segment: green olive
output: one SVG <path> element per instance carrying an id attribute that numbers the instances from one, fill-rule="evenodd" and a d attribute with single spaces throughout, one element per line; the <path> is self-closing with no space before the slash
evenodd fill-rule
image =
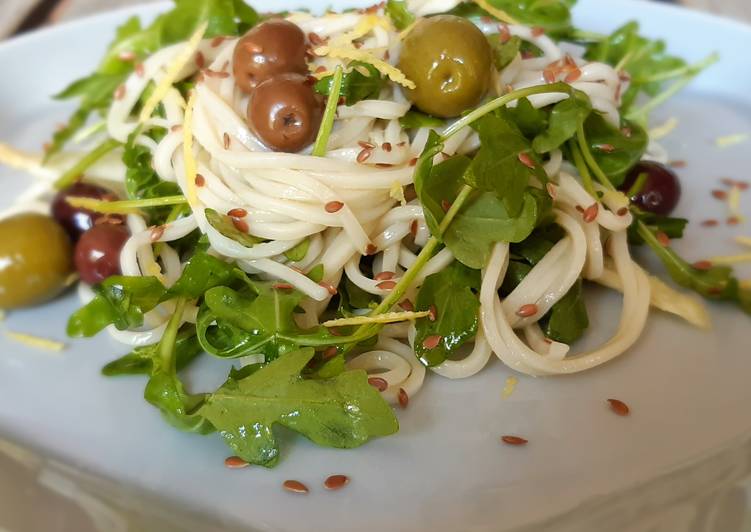
<path id="1" fill-rule="evenodd" d="M 68 236 L 63 228 L 51 217 L 33 213 L 24 213 L 0 221 L 0 308 L 9 309 L 33 305 L 49 300 L 59 294 L 66 287 L 66 281 L 73 270 L 72 247 Z"/>
<path id="2" fill-rule="evenodd" d="M 478 104 L 487 91 L 492 66 L 490 45 L 481 31 L 467 19 L 451 15 L 441 15 L 420 20 L 404 39 L 400 58 L 399 67 L 406 76 L 416 84 L 416 89 L 406 91 L 408 96 L 421 111 L 440 117 L 454 117 Z"/>

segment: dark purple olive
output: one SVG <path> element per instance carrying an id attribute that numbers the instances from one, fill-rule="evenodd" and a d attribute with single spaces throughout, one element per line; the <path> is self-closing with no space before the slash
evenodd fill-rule
<path id="1" fill-rule="evenodd" d="M 313 141 L 318 131 L 322 119 L 323 107 L 322 98 L 316 94 L 305 76 L 298 74 L 289 73 L 276 76 L 259 84 L 253 93 L 249 102 L 247 116 L 249 126 L 267 146 L 277 151 L 290 152 L 297 152 Z"/>
<path id="2" fill-rule="evenodd" d="M 629 173 L 620 188 L 622 192 L 627 192 L 634 186 L 640 174 L 646 174 L 646 179 L 641 187 L 630 199 L 637 206 L 645 211 L 660 215 L 668 215 L 674 210 L 680 198 L 681 192 L 680 182 L 676 174 L 668 167 L 660 163 L 649 161 L 641 161 Z"/>
<path id="3" fill-rule="evenodd" d="M 130 234 L 125 226 L 107 223 L 103 223 L 93 227 L 81 235 L 74 252 L 74 263 L 81 279 L 88 284 L 96 284 L 113 275 L 121 274 L 120 263 L 120 253 Z"/>
<path id="4" fill-rule="evenodd" d="M 97 221 L 104 217 L 122 222 L 124 218 L 120 215 L 107 215 L 80 208 L 73 207 L 67 202 L 67 198 L 76 197 L 91 198 L 100 200 L 113 201 L 118 199 L 116 194 L 106 188 L 91 184 L 79 182 L 63 190 L 59 191 L 52 201 L 52 215 L 64 228 L 74 243 L 77 241 L 83 233 L 93 227 Z"/>
<path id="5" fill-rule="evenodd" d="M 250 94 L 257 85 L 276 75 L 291 72 L 303 74 L 307 73 L 305 36 L 302 30 L 295 24 L 279 18 L 273 18 L 254 27 L 239 40 L 235 48 L 233 58 L 233 70 L 237 86 L 244 92 Z"/>

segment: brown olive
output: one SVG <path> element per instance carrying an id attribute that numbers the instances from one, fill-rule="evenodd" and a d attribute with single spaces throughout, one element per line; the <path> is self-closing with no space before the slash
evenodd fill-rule
<path id="1" fill-rule="evenodd" d="M 440 117 L 455 117 L 478 104 L 487 91 L 492 67 L 490 46 L 485 36 L 473 23 L 461 17 L 450 15 L 441 15 L 421 19 L 404 39 L 399 63 L 399 67 L 406 76 L 416 84 L 416 88 L 406 91 L 408 96 L 421 111 Z"/>
<path id="2" fill-rule="evenodd" d="M 76 197 L 91 198 L 100 200 L 113 201 L 118 199 L 116 194 L 106 188 L 92 184 L 79 182 L 57 193 L 52 202 L 52 215 L 64 228 L 75 243 L 83 233 L 95 225 L 97 221 L 105 217 L 113 221 L 123 223 L 125 218 L 121 215 L 106 215 L 86 209 L 73 207 L 67 202 L 67 198 Z"/>
<path id="3" fill-rule="evenodd" d="M 307 68 L 305 56 L 306 50 L 305 36 L 303 32 L 297 25 L 282 19 L 276 18 L 264 22 L 249 30 L 238 42 L 235 48 L 233 59 L 233 70 L 237 86 L 244 92 L 250 94 L 257 85 L 278 74 L 291 72 L 303 74 L 307 72 Z"/>
<path id="4" fill-rule="evenodd" d="M 250 127 L 267 146 L 278 151 L 297 152 L 313 141 L 320 125 L 323 111 L 323 102 L 321 96 L 316 94 L 305 76 L 299 74 L 287 73 L 272 78 L 258 85 L 251 97 L 248 107 L 248 122 Z"/>
<path id="5" fill-rule="evenodd" d="M 68 236 L 63 228 L 51 217 L 33 213 L 24 213 L 0 221 L 0 308 L 9 309 L 33 305 L 52 299 L 66 287 L 66 282 L 73 270 L 72 247 Z"/>
<path id="6" fill-rule="evenodd" d="M 120 263 L 120 253 L 130 235 L 126 227 L 120 225 L 106 224 L 96 225 L 84 233 L 76 245 L 74 256 L 75 265 L 81 279 L 85 282 L 91 284 L 96 284 L 113 275 L 121 274 Z"/>

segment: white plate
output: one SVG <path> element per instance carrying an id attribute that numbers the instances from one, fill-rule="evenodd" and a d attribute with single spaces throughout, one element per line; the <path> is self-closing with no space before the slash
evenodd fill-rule
<path id="1" fill-rule="evenodd" d="M 221 463 L 229 452 L 219 438 L 184 434 L 169 428 L 142 398 L 143 378 L 104 379 L 99 367 L 125 350 L 104 336 L 91 341 L 72 341 L 61 355 L 40 352 L 0 338 L 0 433 L 42 453 L 37 459 L 16 449 L 11 454 L 69 498 L 85 501 L 86 512 L 97 515 L 107 531 L 131 521 L 132 529 L 168 529 L 153 518 L 176 523 L 180 516 L 209 516 L 189 522 L 197 529 L 245 526 L 258 530 L 433 530 L 508 530 L 525 524 L 547 522 L 549 530 L 617 530 L 651 516 L 654 510 L 702 494 L 748 473 L 751 447 L 749 317 L 726 305 L 712 306 L 714 333 L 703 333 L 664 315 L 654 313 L 643 337 L 629 353 L 602 368 L 576 376 L 547 379 L 520 377 L 517 389 L 508 400 L 500 397 L 505 378 L 513 373 L 496 361 L 477 377 L 456 383 L 434 376 L 400 416 L 401 432 L 350 451 L 319 449 L 301 438 L 285 438 L 282 461 L 276 469 L 226 470 Z M 681 124 L 665 143 L 674 158 L 689 162 L 681 173 L 685 191 L 677 213 L 697 219 L 725 217 L 724 205 L 708 195 L 721 175 L 749 179 L 749 143 L 721 150 L 714 145 L 715 137 L 751 131 L 751 70 L 746 57 L 751 46 L 751 29 L 739 24 L 657 4 L 620 0 L 587 0 L 575 10 L 578 25 L 588 30 L 609 31 L 632 17 L 640 20 L 647 35 L 667 38 L 671 51 L 695 61 L 717 49 L 723 61 L 700 77 L 689 90 L 659 111 L 656 122 L 675 115 Z M 93 68 L 118 23 L 134 12 L 151 17 L 161 6 L 122 11 L 29 35 L 0 46 L 0 140 L 25 148 L 38 148 L 71 108 L 50 102 L 49 95 Z M 1 327 L 63 339 L 65 319 L 78 303 L 72 296 L 42 308 L 13 313 Z M 679 247 L 691 260 L 736 250 L 730 239 L 745 228 L 702 228 L 694 224 Z M 0 528 L 32 531 L 40 512 L 25 513 L 21 490 L 3 489 L 0 506 Z M 590 307 L 593 327 L 600 337 L 615 326 L 619 298 L 598 291 Z M 218 382 L 226 368 L 206 358 L 188 377 L 191 389 Z M 76 484 L 62 479 L 60 466 L 50 466 L 51 456 L 120 486 L 75 477 Z M 1 169 L 2 204 L 23 188 L 25 176 Z M 348 474 L 353 481 L 345 490 L 325 492 L 321 480 L 333 473 Z M 282 492 L 281 482 L 289 478 L 302 480 L 313 489 L 307 497 Z M 614 417 L 604 401 L 611 396 L 625 400 L 633 410 L 630 418 Z M 525 448 L 500 445 L 500 434 L 522 434 L 531 441 Z M 0 470 L 6 484 L 18 483 L 19 467 Z M 273 10 L 294 6 L 298 0 L 275 2 Z M 744 198 L 746 214 L 751 215 L 751 191 Z M 330 5 L 322 0 L 309 7 Z"/>

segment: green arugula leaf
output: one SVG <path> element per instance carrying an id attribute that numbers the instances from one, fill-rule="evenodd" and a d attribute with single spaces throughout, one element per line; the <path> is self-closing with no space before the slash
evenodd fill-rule
<path id="1" fill-rule="evenodd" d="M 157 306 L 165 292 L 164 286 L 154 277 L 135 277 L 113 276 L 94 287 L 95 297 L 89 303 L 71 315 L 67 327 L 67 334 L 72 337 L 92 337 L 109 325 L 114 324 L 117 329 L 122 330 L 143 326 L 143 315 Z"/>
<path id="2" fill-rule="evenodd" d="M 491 5 L 506 12 L 521 24 L 529 26 L 541 27 L 554 36 L 565 35 L 572 30 L 571 8 L 576 0 L 488 0 Z M 465 1 L 449 12 L 458 16 L 469 17 L 492 16 L 480 8 L 477 4 Z"/>
<path id="3" fill-rule="evenodd" d="M 102 373 L 106 376 L 135 375 L 151 375 L 154 368 L 154 361 L 159 355 L 159 343 L 136 348 L 130 353 L 103 366 Z M 175 362 L 177 371 L 184 369 L 203 352 L 200 344 L 197 339 L 194 327 L 190 325 L 182 328 L 177 335 L 175 346 Z"/>
<path id="4" fill-rule="evenodd" d="M 533 106 L 528 98 L 520 98 L 516 107 L 506 109 L 506 112 L 524 135 L 528 138 L 533 139 L 544 132 L 548 129 L 548 114 L 542 109 L 538 109 Z"/>
<path id="5" fill-rule="evenodd" d="M 447 268 L 426 278 L 418 293 L 416 300 L 416 310 L 421 311 L 435 309 L 436 315 L 435 322 L 426 317 L 416 321 L 415 353 L 426 366 L 437 366 L 452 356 L 462 346 L 476 335 L 478 324 L 479 301 L 476 293 L 480 287 L 480 271 L 471 269 L 455 261 Z M 423 344 L 424 340 L 432 335 L 439 335 L 442 341 L 433 349 L 426 349 Z"/>
<path id="6" fill-rule="evenodd" d="M 678 239 L 683 237 L 684 231 L 688 223 L 688 219 L 663 216 L 646 212 L 639 212 L 637 217 L 641 221 L 654 231 L 658 231 L 662 232 L 671 239 Z M 639 234 L 638 229 L 638 224 L 632 224 L 629 228 L 629 243 L 635 245 L 643 245 L 644 241 Z"/>
<path id="7" fill-rule="evenodd" d="M 181 276 L 171 289 L 167 290 L 156 277 L 138 277 L 112 276 L 93 288 L 96 294 L 92 301 L 74 313 L 69 319 L 67 331 L 70 337 L 89 337 L 93 336 L 112 323 L 120 330 L 139 327 L 143 324 L 143 315 L 154 308 L 161 302 L 169 300 L 179 296 L 194 299 L 201 297 L 206 291 L 218 285 L 231 284 L 236 281 L 248 284 L 247 276 L 239 269 L 201 251 L 195 253 L 186 265 Z"/>
<path id="8" fill-rule="evenodd" d="M 666 46 L 663 40 L 651 40 L 639 35 L 639 26 L 637 22 L 629 22 L 618 29 L 605 39 L 592 44 L 588 47 L 585 57 L 590 60 L 603 62 L 619 67 L 630 74 L 631 82 L 628 90 L 624 93 L 621 111 L 625 115 L 641 93 L 653 96 L 659 92 L 665 82 L 688 73 L 689 66 L 682 59 L 669 55 L 666 51 Z"/>
<path id="9" fill-rule="evenodd" d="M 492 192 L 503 201 L 506 212 L 513 217 L 518 216 L 523 204 L 523 195 L 529 184 L 530 177 L 534 175 L 543 183 L 547 182 L 547 176 L 538 157 L 533 151 L 530 143 L 517 126 L 507 116 L 499 114 L 488 114 L 471 125 L 480 135 L 481 146 L 464 176 L 465 182 L 479 190 Z M 521 160 L 525 158 L 536 167 L 531 168 Z"/>
<path id="10" fill-rule="evenodd" d="M 205 394 L 191 395 L 185 392 L 183 385 L 176 373 L 177 362 L 176 357 L 176 349 L 177 335 L 184 310 L 185 298 L 179 298 L 176 303 L 176 309 L 168 324 L 163 336 L 156 349 L 156 355 L 152 359 L 152 371 L 144 392 L 144 398 L 154 406 L 158 408 L 167 422 L 180 430 L 202 434 L 214 432 L 214 427 L 203 417 L 195 412 L 204 402 L 206 398 Z"/>
<path id="11" fill-rule="evenodd" d="M 670 246 L 663 246 L 656 237 L 654 231 L 641 221 L 637 220 L 637 229 L 640 236 L 658 257 L 665 267 L 672 279 L 679 285 L 692 290 L 709 299 L 734 302 L 738 304 L 747 313 L 751 314 L 751 291 L 742 288 L 739 282 L 733 275 L 732 268 L 725 266 L 716 266 L 706 269 L 699 269 L 685 261 Z"/>
<path id="12" fill-rule="evenodd" d="M 415 17 L 408 9 L 407 2 L 402 0 L 388 0 L 385 7 L 385 11 L 391 20 L 397 30 L 403 30 L 415 21 Z"/>
<path id="13" fill-rule="evenodd" d="M 554 105 L 550 113 L 547 129 L 535 136 L 532 146 L 537 153 L 547 153 L 558 148 L 575 136 L 578 128 L 587 118 L 592 110 L 591 104 L 588 97 L 581 92 L 577 92 L 574 97 L 570 97 Z"/>
<path id="14" fill-rule="evenodd" d="M 206 352 L 216 357 L 230 359 L 238 358 L 259 353 L 262 349 L 258 335 L 246 331 L 224 319 L 218 319 L 215 313 L 204 303 L 199 310 L 196 326 L 196 331 L 199 343 Z"/>
<path id="15" fill-rule="evenodd" d="M 149 148 L 135 143 L 136 134 L 132 134 L 129 139 L 123 153 L 123 162 L 126 167 L 125 182 L 126 193 L 129 199 L 148 199 L 166 196 L 177 195 L 182 193 L 176 183 L 168 182 L 161 180 L 152 166 L 152 155 Z"/>
<path id="16" fill-rule="evenodd" d="M 215 210 L 207 208 L 205 213 L 208 223 L 222 235 L 235 241 L 246 247 L 252 247 L 260 243 L 264 242 L 264 240 L 239 230 L 235 226 L 230 216 L 220 214 Z"/>
<path id="17" fill-rule="evenodd" d="M 636 123 L 626 121 L 623 128 L 619 129 L 612 127 L 599 113 L 591 113 L 587 119 L 584 125 L 591 152 L 600 167 L 610 179 L 613 185 L 617 187 L 621 185 L 629 171 L 639 162 L 646 151 L 649 139 L 646 131 Z M 608 149 L 603 149 L 604 145 Z"/>
<path id="18" fill-rule="evenodd" d="M 379 72 L 373 65 L 359 61 L 354 61 L 349 64 L 348 70 L 343 74 L 340 95 L 346 105 L 352 105 L 362 100 L 377 98 L 385 83 L 384 79 Z M 328 96 L 332 87 L 334 78 L 333 74 L 322 78 L 314 84 L 315 91 L 324 96 Z"/>
<path id="19" fill-rule="evenodd" d="M 196 252 L 186 264 L 180 277 L 175 283 L 165 294 L 161 301 L 165 301 L 177 297 L 185 297 L 189 299 L 196 299 L 200 297 L 208 290 L 214 287 L 229 285 L 234 281 L 241 280 L 248 282 L 246 274 L 234 265 L 225 262 L 205 252 Z"/>
<path id="20" fill-rule="evenodd" d="M 484 268 L 490 255 L 493 244 L 499 242 L 519 242 L 528 237 L 536 225 L 538 218 L 544 214 L 540 212 L 537 200 L 533 194 L 528 192 L 523 195 L 522 206 L 519 216 L 511 216 L 506 209 L 505 204 L 492 193 L 485 192 L 479 194 L 467 201 L 467 206 L 458 214 L 444 235 L 444 242 L 458 260 L 470 268 L 479 269 Z"/>
<path id="21" fill-rule="evenodd" d="M 306 238 L 294 247 L 284 253 L 285 257 L 289 260 L 293 262 L 298 262 L 304 259 L 308 252 L 311 242 L 309 238 Z"/>
<path id="22" fill-rule="evenodd" d="M 445 121 L 439 118 L 421 112 L 413 109 L 410 109 L 399 121 L 402 128 L 407 129 L 417 129 L 423 127 L 435 128 L 445 126 Z"/>
<path id="23" fill-rule="evenodd" d="M 251 297 L 227 287 L 216 287 L 209 290 L 204 294 L 205 305 L 210 310 L 217 325 L 224 326 L 223 330 L 213 332 L 216 339 L 219 333 L 232 336 L 235 341 L 239 339 L 236 329 L 247 332 L 249 336 L 241 342 L 242 346 L 231 350 L 229 356 L 243 356 L 253 353 L 263 353 L 268 361 L 296 348 L 295 336 L 308 332 L 301 330 L 294 321 L 294 311 L 304 298 L 304 294 L 296 290 L 289 290 L 275 287 L 275 283 L 257 283 L 257 295 Z M 208 326 L 204 327 L 203 319 L 199 329 L 199 339 L 204 343 Z M 210 348 L 213 344 L 203 346 L 214 355 Z M 226 328 L 224 321 L 231 326 Z"/>
<path id="24" fill-rule="evenodd" d="M 544 317 L 540 320 L 540 324 L 546 337 L 562 343 L 571 344 L 581 338 L 589 325 L 588 314 L 584 300 L 582 279 L 579 279 L 566 294 L 563 298 L 558 301 Z"/>
<path id="25" fill-rule="evenodd" d="M 495 67 L 499 72 L 508 66 L 517 56 L 521 50 L 522 40 L 517 36 L 513 36 L 505 42 L 501 41 L 500 34 L 493 34 L 488 36 L 488 40 L 490 44 L 492 52 L 492 56 Z"/>
<path id="26" fill-rule="evenodd" d="M 240 380 L 232 380 L 208 397 L 198 412 L 215 426 L 236 455 L 251 463 L 272 467 L 279 461 L 279 449 L 273 428 L 277 423 L 303 435 L 318 445 L 341 448 L 353 448 L 361 445 L 373 437 L 390 435 L 398 431 L 398 423 L 390 407 L 367 381 L 367 374 L 363 371 L 344 372 L 332 379 L 304 380 L 300 374 L 314 355 L 312 348 L 291 352 Z"/>
<path id="27" fill-rule="evenodd" d="M 440 141 L 440 136 L 436 132 L 431 130 L 421 157 L 414 174 L 414 184 L 416 193 L 423 208 L 425 219 L 431 234 L 438 235 L 440 222 L 445 213 L 443 207 L 445 203 L 455 197 L 464 179 L 463 175 L 471 162 L 469 158 L 462 156 L 453 157 L 435 166 L 433 164 L 433 157 L 442 151 L 443 145 Z"/>
<path id="28" fill-rule="evenodd" d="M 344 296 L 346 303 L 350 304 L 352 309 L 371 309 L 375 307 L 379 301 L 378 297 L 365 291 L 356 285 L 348 278 L 346 278 L 343 288 Z M 349 314 L 354 314 L 350 312 Z"/>

